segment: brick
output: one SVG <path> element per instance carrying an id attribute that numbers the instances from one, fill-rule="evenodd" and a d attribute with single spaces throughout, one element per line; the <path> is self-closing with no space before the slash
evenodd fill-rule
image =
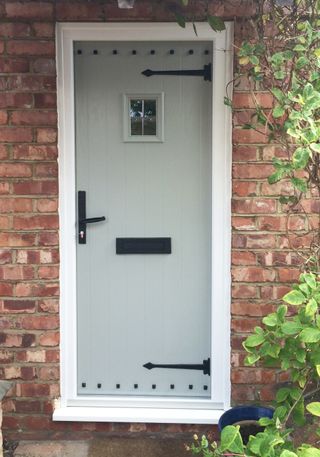
<path id="1" fill-rule="evenodd" d="M 36 73 L 46 75 L 55 75 L 56 73 L 56 64 L 54 59 L 44 58 L 40 58 L 33 61 L 32 66 L 33 72 Z M 39 100 L 38 105 L 40 104 L 40 107 L 44 106 L 43 105 L 43 101 L 41 104 L 41 100 Z M 51 102 L 50 106 L 48 107 L 55 107 L 56 105 Z M 54 94 L 50 94 L 52 98 Z M 39 93 L 39 97 L 40 99 L 40 95 Z M 43 95 L 45 94 L 40 94 Z"/>
<path id="2" fill-rule="evenodd" d="M 30 279 L 34 279 L 34 271 L 32 266 L 26 266 L 10 265 L 0 266 L 0 277 L 5 280 L 17 280 Z"/>
<path id="3" fill-rule="evenodd" d="M 40 380 L 48 381 L 55 380 L 59 380 L 59 368 L 57 367 L 40 367 L 38 371 Z"/>
<path id="4" fill-rule="evenodd" d="M 56 199 L 38 199 L 37 202 L 36 207 L 37 211 L 42 212 L 56 212 L 58 208 L 58 200 Z"/>
<path id="5" fill-rule="evenodd" d="M 234 109 L 254 109 L 256 106 L 256 104 L 268 109 L 272 108 L 274 104 L 274 97 L 269 93 L 254 93 L 254 98 L 251 93 L 243 93 L 235 92 L 232 103 Z"/>
<path id="6" fill-rule="evenodd" d="M 58 175 L 58 166 L 56 162 L 54 163 L 43 163 L 35 165 L 35 176 L 40 177 L 49 177 L 47 178 L 53 177 L 57 177 Z"/>
<path id="7" fill-rule="evenodd" d="M 24 348 L 35 346 L 36 342 L 36 335 L 34 334 L 26 333 L 22 335 L 21 347 Z"/>
<path id="8" fill-rule="evenodd" d="M 50 76 L 44 75 L 46 76 L 35 74 L 31 75 L 25 75 L 14 75 L 7 78 L 7 90 L 17 91 L 21 92 L 28 91 L 26 92 L 34 91 L 38 92 L 45 91 L 53 92 L 56 88 L 56 80 L 55 76 Z"/>
<path id="9" fill-rule="evenodd" d="M 55 94 L 47 93 L 43 94 L 35 94 L 34 98 L 35 102 L 35 108 L 56 108 L 57 103 Z"/>
<path id="10" fill-rule="evenodd" d="M 252 332 L 254 328 L 255 327 L 260 324 L 260 320 L 251 318 L 233 318 L 231 321 L 231 329 L 233 332 L 246 333 L 252 333 Z"/>
<path id="11" fill-rule="evenodd" d="M 233 161 L 236 162 L 240 162 L 245 161 L 243 162 L 253 161 L 257 161 L 257 148 L 250 146 L 237 146 L 233 148 Z"/>
<path id="12" fill-rule="evenodd" d="M 13 41 L 8 41 L 7 46 L 7 53 L 10 55 L 28 56 L 39 55 L 48 55 L 53 56 L 55 53 L 55 47 L 53 41 L 41 41 L 19 40 L 11 40 Z"/>
<path id="13" fill-rule="evenodd" d="M 56 195 L 58 191 L 58 183 L 55 181 L 25 181 L 13 183 L 13 193 L 17 195 Z"/>
<path id="14" fill-rule="evenodd" d="M 48 233 L 43 232 L 39 234 L 39 246 L 53 246 L 58 245 L 59 241 L 59 237 L 57 232 L 46 232 Z"/>
<path id="15" fill-rule="evenodd" d="M 32 169 L 30 165 L 21 163 L 3 163 L 1 164 L 0 165 L 0 176 L 3 177 L 28 177 L 32 175 Z M 1 131 L 0 129 L 0 133 L 1 135 Z"/>
<path id="16" fill-rule="evenodd" d="M 268 214 L 276 212 L 277 206 L 276 201 L 272 199 L 267 199 L 257 198 L 255 199 L 250 199 L 238 200 L 234 199 L 232 202 L 232 210 L 234 213 L 249 214 Z"/>
<path id="17" fill-rule="evenodd" d="M 32 142 L 32 132 L 31 128 L 25 127 L 6 127 L 0 126 L 0 141 L 3 142 Z M 9 166 L 18 168 L 23 166 L 23 164 L 12 164 Z M 30 176 L 30 174 L 26 175 L 20 175 L 23 176 Z M 2 167 L 8 166 L 10 165 L 2 165 Z M 1 168 L 0 171 L 1 174 Z"/>
<path id="18" fill-rule="evenodd" d="M 0 265 L 6 264 L 8 263 L 12 263 L 12 251 L 4 249 L 2 250 L 0 250 Z"/>
<path id="19" fill-rule="evenodd" d="M 31 161 L 40 160 L 51 160 L 57 158 L 57 147 L 52 145 L 51 146 L 43 145 L 30 145 L 20 144 L 22 145 L 17 145 L 13 147 L 13 155 L 14 159 L 33 160 Z"/>
<path id="20" fill-rule="evenodd" d="M 0 125 L 4 125 L 7 124 L 8 120 L 8 113 L 5 111 L 4 110 L 0 110 Z"/>
<path id="21" fill-rule="evenodd" d="M 236 230 L 256 230 L 256 225 L 255 218 L 253 217 L 240 217 L 234 216 L 232 219 L 232 227 Z"/>
<path id="22" fill-rule="evenodd" d="M 58 263 L 59 261 L 59 254 L 58 250 L 55 250 L 51 249 L 49 250 L 41 250 L 40 253 L 40 263 L 43 264 L 54 263 Z"/>
<path id="23" fill-rule="evenodd" d="M 279 146 L 273 145 L 267 145 L 262 148 L 262 160 L 269 161 L 273 160 L 274 157 L 281 158 L 288 158 L 288 152 Z"/>
<path id="24" fill-rule="evenodd" d="M 255 265 L 257 262 L 255 253 L 246 251 L 233 251 L 232 254 L 232 264 L 235 265 Z"/>
<path id="25" fill-rule="evenodd" d="M 284 267 L 280 268 L 278 273 L 280 282 L 297 282 L 301 272 L 300 269 L 294 268 L 282 268 Z"/>
<path id="26" fill-rule="evenodd" d="M 235 164 L 233 167 L 233 177 L 236 178 L 248 179 L 252 178 L 257 179 L 264 179 L 271 175 L 274 171 L 273 165 L 263 164 L 249 164 Z"/>
<path id="27" fill-rule="evenodd" d="M 0 216 L 0 226 L 2 230 L 9 229 L 13 228 L 12 227 L 11 218 L 10 216 Z"/>
<path id="28" fill-rule="evenodd" d="M 39 336 L 39 342 L 41 346 L 48 346 L 52 347 L 60 345 L 59 344 L 60 339 L 59 334 L 58 332 L 47 332 Z"/>
<path id="29" fill-rule="evenodd" d="M 48 313 L 58 313 L 59 309 L 59 303 L 57 299 L 44 299 L 39 302 L 39 311 L 45 312 Z"/>
<path id="30" fill-rule="evenodd" d="M 33 105 L 33 97 L 31 94 L 23 93 L 12 93 L 9 92 L 5 93 L 1 93 L 0 96 L 0 108 L 31 108 Z"/>
<path id="31" fill-rule="evenodd" d="M 38 128 L 37 131 L 36 136 L 38 144 L 39 143 L 56 143 L 57 139 L 57 131 L 56 129 L 48 128 Z"/>
<path id="32" fill-rule="evenodd" d="M 58 228 L 58 217 L 53 215 L 41 215 L 37 216 L 15 216 L 13 223 L 14 228 L 18 230 L 43 229 L 51 229 Z"/>
<path id="33" fill-rule="evenodd" d="M 17 399 L 15 402 L 15 411 L 18 413 L 40 413 L 41 411 L 41 402 L 37 400 L 27 399 L 29 400 L 21 400 Z"/>
<path id="34" fill-rule="evenodd" d="M 301 263 L 301 259 L 298 255 L 293 252 L 278 252 L 266 251 L 268 252 L 258 253 L 257 258 L 258 264 L 262 265 L 271 266 L 279 266 L 300 265 Z"/>
<path id="35" fill-rule="evenodd" d="M 237 301 L 232 303 L 232 313 L 233 315 L 253 317 L 263 317 L 268 314 L 274 311 L 274 306 L 271 304 L 260 303 L 254 302 L 241 302 Z"/>
<path id="36" fill-rule="evenodd" d="M 11 22 L 13 23 L 7 22 L 2 22 L 4 23 L 0 23 L 0 37 L 15 38 L 21 38 L 30 36 L 30 25 L 25 23 Z"/>
<path id="37" fill-rule="evenodd" d="M 233 189 L 233 195 L 236 196 L 243 197 L 256 196 L 257 194 L 257 183 L 252 181 L 242 181 L 236 180 L 234 179 L 232 183 Z"/>
<path id="38" fill-rule="evenodd" d="M 80 4 L 75 2 L 65 2 L 61 3 L 57 3 L 56 8 L 56 15 L 57 21 L 77 21 L 81 20 L 90 21 L 100 21 L 105 18 L 103 9 L 102 5 L 97 3 L 93 4 L 88 3 L 84 4 Z M 110 15 L 106 16 L 110 18 Z"/>
<path id="39" fill-rule="evenodd" d="M 31 212 L 32 210 L 32 200 L 27 198 L 3 198 L 0 202 L 0 213 L 22 212 Z"/>
<path id="40" fill-rule="evenodd" d="M 268 216 L 262 216 L 264 217 L 259 217 L 257 218 L 258 226 L 259 229 L 265 231 L 285 231 L 287 222 L 285 217 L 283 216 L 274 217 Z"/>
<path id="41" fill-rule="evenodd" d="M 58 363 L 60 359 L 60 351 L 58 350 L 47 350 L 46 353 L 46 362 L 49 363 Z M 59 391 L 59 384 L 57 387 L 58 393 Z"/>
<path id="42" fill-rule="evenodd" d="M 34 36 L 44 38 L 53 38 L 55 33 L 54 23 L 50 22 L 36 22 L 32 24 L 32 27 Z"/>
<path id="43" fill-rule="evenodd" d="M 292 195 L 293 193 L 293 187 L 291 183 L 286 181 L 281 181 L 281 182 L 273 184 L 268 184 L 267 182 L 263 183 L 262 182 L 261 191 L 261 195 L 264 196 L 269 196 L 277 195 L 275 196 L 284 195 Z"/>
<path id="44" fill-rule="evenodd" d="M 59 277 L 59 267 L 57 266 L 46 266 L 44 267 L 39 267 L 38 271 L 38 275 L 39 279 L 58 279 Z"/>
<path id="45" fill-rule="evenodd" d="M 28 59 L 21 59 L 4 57 L 0 57 L 0 73 L 27 73 L 29 70 L 29 63 Z"/>
<path id="46" fill-rule="evenodd" d="M 236 299 L 237 298 L 243 298 L 241 299 L 250 298 L 257 298 L 257 289 L 255 286 L 249 285 L 251 286 L 245 285 L 234 285 L 232 288 L 232 297 Z"/>
<path id="47" fill-rule="evenodd" d="M 35 312 L 35 301 L 33 300 L 4 300 L 3 308 L 4 312 L 17 313 L 31 313 Z"/>
<path id="48" fill-rule="evenodd" d="M 250 130 L 237 128 L 233 130 L 233 140 L 235 143 L 250 144 L 261 144 L 268 143 L 268 136 L 262 130 L 258 131 L 251 129 Z"/>
<path id="49" fill-rule="evenodd" d="M 276 277 L 275 271 L 271 269 L 261 268 L 263 267 L 249 266 L 244 266 L 242 267 L 233 267 L 232 272 L 233 281 L 238 282 L 269 282 L 275 281 Z"/>
<path id="50" fill-rule="evenodd" d="M 269 384 L 275 382 L 275 374 L 274 370 L 249 368 L 251 369 L 241 369 L 233 370 L 232 375 L 232 382 L 236 384 Z"/>
<path id="51" fill-rule="evenodd" d="M 21 264 L 38 264 L 40 261 L 40 253 L 39 251 L 29 250 L 17 250 L 16 253 L 16 263 Z"/>
<path id="52" fill-rule="evenodd" d="M 246 385 L 232 385 L 232 397 L 233 401 L 238 402 L 244 402 L 251 401 L 255 400 L 255 388 L 254 386 Z"/>
<path id="53" fill-rule="evenodd" d="M 56 316 L 47 315 L 49 316 L 28 316 L 24 318 L 23 317 L 22 324 L 24 329 L 41 329 L 49 329 L 47 330 L 53 329 L 57 329 L 59 326 L 59 318 Z"/>
<path id="54" fill-rule="evenodd" d="M 278 286 L 272 285 L 274 286 L 262 286 L 261 289 L 261 297 L 262 299 L 275 300 L 282 299 L 283 296 L 290 291 L 290 287 L 282 285 Z"/>
<path id="55" fill-rule="evenodd" d="M 11 117 L 11 121 L 12 125 L 34 125 L 38 126 L 43 125 L 56 125 L 57 120 L 57 116 L 55 112 L 51 111 L 30 110 L 28 111 L 16 111 L 12 112 Z"/>
<path id="56" fill-rule="evenodd" d="M 45 351 L 43 350 L 28 350 L 30 351 L 26 351 L 26 362 L 38 363 L 42 363 L 45 362 Z"/>
<path id="57" fill-rule="evenodd" d="M 16 297 L 28 297 L 32 296 L 43 297 L 48 297 L 57 296 L 59 292 L 59 288 L 58 284 L 52 283 L 18 283 L 16 286 Z"/>
<path id="58" fill-rule="evenodd" d="M 8 149 L 7 145 L 0 144 L 0 160 L 4 160 L 8 158 Z"/>
<path id="59" fill-rule="evenodd" d="M 0 362 L 4 364 L 8 363 L 12 363 L 14 358 L 14 355 L 12 351 L 10 351 L 0 350 Z"/>
<path id="60" fill-rule="evenodd" d="M 233 113 L 233 125 L 236 126 L 243 126 L 241 125 L 247 124 L 254 125 L 256 121 L 255 112 L 256 111 L 247 109 L 245 110 L 234 110 Z"/>
<path id="61" fill-rule="evenodd" d="M 7 18 L 18 19 L 44 19 L 48 20 L 53 18 L 53 4 L 46 2 L 42 2 L 28 1 L 26 2 L 23 1 L 19 2 L 13 2 L 11 3 L 7 2 L 5 6 L 5 10 Z"/>
<path id="62" fill-rule="evenodd" d="M 0 344 L 3 344 L 4 347 L 20 347 L 21 345 L 22 338 L 21 335 L 15 334 L 0 334 Z"/>
<path id="63" fill-rule="evenodd" d="M 49 395 L 49 385 L 47 384 L 38 384 L 33 382 L 31 383 L 22 383 L 17 386 L 17 395 L 20 397 L 35 397 L 33 398 L 41 397 L 45 397 Z"/>
<path id="64" fill-rule="evenodd" d="M 0 247 L 3 246 L 8 247 L 8 246 L 12 247 L 29 246 L 34 246 L 35 244 L 35 235 L 33 234 L 21 234 L 9 232 L 4 232 L 0 233 Z"/>
<path id="65" fill-rule="evenodd" d="M 0 296 L 4 297 L 5 296 L 13 296 L 13 285 L 5 282 L 0 282 Z"/>
<path id="66" fill-rule="evenodd" d="M 10 191 L 10 186 L 8 182 L 0 182 L 0 195 L 4 195 L 9 193 Z"/>

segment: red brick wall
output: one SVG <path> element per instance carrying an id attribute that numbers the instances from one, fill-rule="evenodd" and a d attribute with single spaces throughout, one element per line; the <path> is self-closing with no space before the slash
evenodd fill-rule
<path id="1" fill-rule="evenodd" d="M 31 438 L 92 436 L 92 432 L 125 433 L 129 432 L 176 433 L 199 431 L 200 426 L 176 425 L 52 423 L 52 399 L 59 396 L 59 269 L 57 195 L 57 144 L 56 79 L 54 27 L 56 21 L 155 20 L 174 20 L 161 2 L 138 1 L 134 10 L 118 10 L 116 0 L 102 1 L 1 1 L 0 5 L 0 213 L 0 288 L 2 317 L 0 323 L 0 377 L 15 380 L 15 385 L 4 404 L 5 412 L 4 428 L 7 436 L 15 438 Z M 236 111 L 234 117 L 233 217 L 232 356 L 233 401 L 237 403 L 271 399 L 272 385 L 279 380 L 273 371 L 243 367 L 242 339 L 259 321 L 261 316 L 272 309 L 272 303 L 286 291 L 288 283 L 297 276 L 297 257 L 290 251 L 285 235 L 286 222 L 276 197 L 278 188 L 267 184 L 266 179 L 271 170 L 270 160 L 277 150 L 266 144 L 266 138 L 241 128 L 251 114 L 252 106 L 246 85 L 237 86 L 234 100 Z M 210 1 L 210 11 L 228 19 L 248 12 L 247 7 L 226 6 L 226 2 Z M 268 94 L 260 93 L 257 97 L 268 108 L 273 102 Z M 196 18 L 203 18 L 205 2 L 197 1 Z M 304 221 L 298 216 L 290 222 L 300 230 L 305 230 Z"/>

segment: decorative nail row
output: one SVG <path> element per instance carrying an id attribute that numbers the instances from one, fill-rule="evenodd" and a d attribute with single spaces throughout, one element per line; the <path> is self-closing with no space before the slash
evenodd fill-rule
<path id="1" fill-rule="evenodd" d="M 175 389 L 175 385 L 174 384 L 170 384 L 170 389 L 173 390 Z M 193 390 L 193 384 L 189 384 L 188 386 L 189 390 Z M 99 390 L 102 386 L 102 384 L 101 383 L 97 383 L 97 387 Z M 82 388 L 86 388 L 86 383 L 84 382 L 81 383 Z M 152 384 L 152 388 L 154 391 L 157 387 L 156 384 Z M 207 385 L 203 385 L 203 390 L 208 390 L 208 386 Z M 121 387 L 121 385 L 120 384 L 116 384 L 116 389 L 120 389 Z M 134 389 L 138 389 L 139 385 L 135 383 L 134 385 Z"/>
<path id="2" fill-rule="evenodd" d="M 115 49 L 111 51 L 113 55 L 118 55 L 119 53 L 119 51 Z M 167 52 L 171 55 L 173 55 L 175 54 L 175 50 L 173 49 L 171 49 Z M 92 52 L 92 54 L 97 55 L 99 54 L 99 51 L 96 49 L 95 48 Z M 139 53 L 135 49 L 131 51 L 132 55 L 136 55 Z M 153 49 L 149 51 L 151 55 L 155 55 L 156 53 L 157 52 Z M 189 55 L 193 55 L 195 50 L 191 49 L 188 52 Z M 82 50 L 78 48 L 77 53 L 78 55 L 82 55 Z M 205 55 L 209 55 L 209 50 L 205 50 L 204 53 Z"/>

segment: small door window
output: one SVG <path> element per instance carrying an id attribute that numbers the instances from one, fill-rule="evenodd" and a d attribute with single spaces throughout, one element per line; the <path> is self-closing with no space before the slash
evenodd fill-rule
<path id="1" fill-rule="evenodd" d="M 164 96 L 162 92 L 161 94 L 124 94 L 124 142 L 163 142 L 163 102 Z"/>

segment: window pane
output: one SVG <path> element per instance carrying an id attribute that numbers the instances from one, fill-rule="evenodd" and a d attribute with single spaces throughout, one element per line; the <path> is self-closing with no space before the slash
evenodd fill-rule
<path id="1" fill-rule="evenodd" d="M 142 100 L 130 100 L 130 118 L 131 130 L 130 134 L 133 135 L 142 135 L 143 111 L 143 104 Z"/>
<path id="2" fill-rule="evenodd" d="M 156 129 L 156 100 L 145 100 L 144 103 L 144 135 L 155 135 L 157 134 Z"/>

